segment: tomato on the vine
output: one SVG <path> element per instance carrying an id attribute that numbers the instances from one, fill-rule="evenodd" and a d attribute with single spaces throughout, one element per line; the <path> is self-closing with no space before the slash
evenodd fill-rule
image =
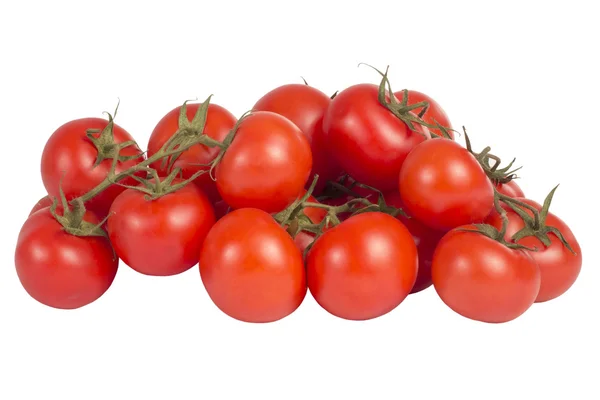
<path id="1" fill-rule="evenodd" d="M 433 229 L 447 231 L 458 226 L 483 221 L 489 214 L 493 207 L 494 189 L 492 183 L 475 157 L 466 149 L 459 144 L 449 139 L 439 138 L 426 141 L 415 148 L 407 157 L 399 176 L 399 183 L 401 199 L 409 214 Z"/>
<path id="2" fill-rule="evenodd" d="M 295 244 L 301 252 L 304 252 L 307 247 L 314 241 L 315 237 L 314 233 L 303 231 L 299 231 L 296 235 L 294 239 Z M 322 208 L 312 207 L 307 207 L 303 209 L 304 215 L 310 219 L 313 224 L 320 224 L 327 215 L 327 210 Z M 311 195 L 307 200 L 307 202 L 312 203 L 320 203 Z"/>
<path id="3" fill-rule="evenodd" d="M 466 231 L 461 229 L 472 230 L 476 227 L 467 225 L 450 231 L 440 241 L 434 254 L 432 269 L 432 276 L 434 287 L 444 303 L 456 312 L 468 318 L 484 322 L 495 323 L 507 322 L 516 318 L 525 312 L 533 304 L 540 289 L 540 271 L 535 261 L 526 250 L 512 249 L 497 241 L 478 232 Z"/>
<path id="4" fill-rule="evenodd" d="M 378 101 L 379 87 L 371 84 L 358 84 L 341 91 L 332 101 L 325 115 L 323 128 L 327 137 L 329 149 L 343 170 L 358 181 L 383 191 L 396 189 L 398 184 L 398 175 L 406 157 L 413 148 L 430 136 L 429 129 L 417 123 L 413 123 L 415 131 L 411 130 L 405 122 L 397 117 Z M 416 114 L 409 111 L 406 115 L 416 118 Z"/>
<path id="5" fill-rule="evenodd" d="M 246 208 L 232 211 L 217 222 L 208 234 L 202 247 L 199 264 L 202 281 L 210 297 L 217 307 L 226 314 L 236 319 L 248 322 L 270 322 L 278 320 L 292 313 L 302 302 L 307 291 L 305 272 L 302 255 L 287 232 L 267 213 L 261 210 Z"/>
<path id="6" fill-rule="evenodd" d="M 116 156 L 116 147 L 108 142 L 111 130 L 115 145 L 133 141 L 132 136 L 126 131 L 115 123 L 99 118 L 85 118 L 68 122 L 57 129 L 48 140 L 43 151 L 41 163 L 41 174 L 44 185 L 49 195 L 53 198 L 58 198 L 60 186 L 69 200 L 85 194 L 102 182 L 107 177 L 113 162 L 113 158 L 105 158 L 96 166 L 99 155 L 99 150 L 87 134 L 88 130 L 96 132 L 91 134 L 96 140 L 101 137 L 107 139 L 107 143 L 102 142 L 99 146 L 105 157 Z M 106 215 L 113 200 L 125 189 L 118 185 L 113 185 L 86 203 L 86 207 L 95 211 L 102 215 Z M 131 145 L 121 150 L 119 154 L 128 157 L 141 156 L 137 159 L 133 159 L 117 162 L 116 169 L 117 174 L 134 166 L 142 159 L 141 152 L 137 145 Z M 127 178 L 121 181 L 122 184 L 135 184 L 135 180 Z"/>
<path id="7" fill-rule="evenodd" d="M 580 245 L 568 225 L 553 213 L 547 213 L 544 220 L 545 226 L 557 228 L 574 251 L 575 255 L 562 243 L 556 234 L 552 233 L 547 235 L 551 244 L 547 246 L 534 236 L 525 237 L 517 241 L 518 244 L 537 250 L 530 253 L 540 268 L 541 276 L 541 286 L 535 302 L 544 302 L 558 297 L 567 291 L 574 283 L 578 277 L 582 266 L 582 257 Z M 514 210 L 505 204 L 502 204 L 508 219 L 506 235 L 506 240 L 510 240 L 513 235 L 525 227 L 525 222 Z M 487 223 L 500 229 L 503 220 L 495 209 L 486 220 Z M 534 208 L 538 211 L 542 211 L 542 205 L 532 200 L 524 198 L 515 199 Z M 533 213 L 525 208 L 519 207 L 532 217 Z"/>
<path id="8" fill-rule="evenodd" d="M 314 243 L 308 254 L 307 265 L 308 286 L 316 301 L 328 312 L 339 317 L 352 320 L 367 320 L 383 315 L 394 309 L 404 300 L 411 290 L 415 282 L 418 266 L 417 249 L 410 233 L 403 224 L 390 215 L 378 212 L 366 212 L 352 217 L 322 234 Z"/>
<path id="9" fill-rule="evenodd" d="M 523 191 L 520 187 L 514 180 L 510 180 L 509 182 L 505 183 L 496 183 L 495 186 L 497 191 L 507 196 L 515 198 L 521 198 L 526 196 Z"/>
<path id="10" fill-rule="evenodd" d="M 180 168 L 183 179 L 188 179 L 200 170 L 209 171 L 208 164 L 216 158 L 220 151 L 220 147 L 211 147 L 201 144 L 196 144 L 180 154 L 174 162 L 171 168 Z M 204 128 L 202 133 L 222 143 L 237 121 L 236 117 L 220 105 L 209 103 Z M 179 106 L 170 111 L 158 122 L 151 135 L 148 144 L 148 156 L 150 157 L 157 153 L 161 148 L 179 129 L 179 118 L 182 106 Z M 196 178 L 195 183 L 202 189 L 213 203 L 220 199 L 215 183 L 207 173 Z M 161 176 L 166 176 L 171 172 L 168 168 L 168 162 L 160 160 L 150 165 L 157 170 Z M 186 114 L 189 121 L 193 121 L 196 114 L 202 104 L 186 104 Z"/>
<path id="11" fill-rule="evenodd" d="M 51 307 L 63 309 L 75 309 L 93 302 L 106 292 L 114 280 L 118 267 L 118 259 L 114 254 L 109 240 L 104 237 L 94 236 L 80 237 L 67 233 L 63 227 L 53 216 L 49 207 L 34 213 L 26 220 L 19 233 L 15 255 L 16 270 L 21 284 L 30 296 L 41 303 Z M 83 219 L 93 224 L 98 224 L 99 220 L 89 211 Z"/>
<path id="12" fill-rule="evenodd" d="M 216 220 L 213 209 L 206 195 L 195 185 L 189 184 L 177 190 L 154 199 L 146 199 L 147 194 L 135 189 L 127 189 L 116 198 L 111 207 L 107 227 L 110 239 L 118 256 L 131 268 L 146 275 L 165 276 L 180 274 L 197 264 L 203 241 Z M 182 181 L 174 180 L 173 185 L 178 184 Z"/>
<path id="13" fill-rule="evenodd" d="M 425 101 L 429 104 L 427 109 L 422 118 L 428 125 L 440 125 L 447 129 L 447 132 L 450 138 L 454 139 L 454 135 L 450 121 L 448 116 L 439 103 L 429 96 L 421 92 L 414 90 L 408 90 L 408 105 L 411 105 Z M 443 132 L 438 128 L 429 128 L 430 133 L 444 138 Z M 403 90 L 398 92 L 394 92 L 399 101 L 402 101 L 404 95 Z"/>
<path id="14" fill-rule="evenodd" d="M 312 193 L 316 195 L 320 194 L 328 180 L 335 180 L 340 173 L 340 168 L 331 156 L 323 130 L 323 117 L 331 102 L 330 97 L 314 87 L 303 84 L 288 84 L 279 87 L 265 94 L 253 107 L 253 111 L 270 111 L 284 116 L 296 125 L 306 136 L 311 146 L 313 164 L 310 176 L 319 175 L 319 180 Z M 306 187 L 311 185 L 310 179 Z"/>
<path id="15" fill-rule="evenodd" d="M 216 167 L 216 182 L 219 193 L 225 202 L 235 209 L 244 208 L 256 208 L 269 212 L 279 212 L 300 196 L 308 179 L 312 165 L 312 157 L 309 142 L 299 128 L 286 118 L 273 112 L 258 111 L 248 115 L 240 122 L 232 142 L 226 150 L 222 158 Z"/>
<path id="16" fill-rule="evenodd" d="M 31 210 L 29 214 L 30 216 L 34 213 L 42 209 L 49 207 L 53 204 L 53 202 L 52 198 L 48 196 L 44 196 L 37 202 Z"/>
<path id="17" fill-rule="evenodd" d="M 417 293 L 431 286 L 432 285 L 431 270 L 433 259 L 433 255 L 437 245 L 444 233 L 425 226 L 415 218 L 407 217 L 401 214 L 397 218 L 401 221 L 410 232 L 417 247 L 419 264 L 417 277 L 414 285 L 410 293 Z M 384 197 L 387 205 L 402 209 L 404 208 L 401 200 L 400 195 L 396 190 L 391 192 L 386 193 Z"/>

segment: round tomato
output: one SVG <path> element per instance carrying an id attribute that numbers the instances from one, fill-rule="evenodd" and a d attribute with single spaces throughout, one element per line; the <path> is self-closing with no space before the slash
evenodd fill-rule
<path id="1" fill-rule="evenodd" d="M 418 124 L 414 124 L 416 131 L 412 131 L 407 124 L 398 118 L 378 101 L 378 86 L 370 84 L 358 84 L 342 91 L 333 100 L 325 115 L 323 128 L 327 137 L 329 149 L 343 170 L 358 181 L 383 191 L 396 189 L 398 184 L 398 174 L 407 155 L 416 146 L 430 136 L 429 130 Z"/>
<path id="2" fill-rule="evenodd" d="M 341 171 L 330 154 L 322 127 L 323 117 L 331 101 L 327 95 L 315 88 L 304 84 L 287 84 L 279 87 L 271 91 L 258 100 L 253 109 L 255 111 L 270 111 L 282 115 L 291 121 L 304 133 L 311 145 L 313 164 L 310 176 L 319 175 L 319 180 L 313 192 L 316 195 L 320 194 L 324 188 L 327 181 L 336 179 Z M 306 186 L 310 186 L 310 178 Z"/>
<path id="3" fill-rule="evenodd" d="M 109 240 L 103 237 L 82 237 L 74 236 L 66 232 L 63 227 L 52 215 L 48 207 L 31 215 L 24 224 L 19 234 L 15 254 L 16 270 L 21 283 L 30 296 L 41 303 L 51 307 L 63 309 L 75 309 L 93 302 L 106 292 L 114 280 L 118 266 L 118 259 L 114 254 Z M 93 213 L 88 212 L 85 216 L 85 220 L 94 224 L 100 223 Z"/>
<path id="4" fill-rule="evenodd" d="M 221 197 L 233 208 L 256 208 L 269 212 L 277 212 L 285 208 L 301 194 L 308 179 L 312 165 L 312 157 L 309 142 L 297 126 L 284 117 L 272 112 L 258 111 L 247 116 L 240 124 L 232 142 L 216 167 L 216 183 Z"/>
<path id="5" fill-rule="evenodd" d="M 397 218 L 401 221 L 410 232 L 417 247 L 419 267 L 417 277 L 414 285 L 410 293 L 417 293 L 431 286 L 432 285 L 431 270 L 434 252 L 439 241 L 442 237 L 443 233 L 432 229 L 426 226 L 414 218 L 407 217 L 400 214 Z M 386 194 L 385 198 L 387 205 L 403 209 L 403 205 L 401 201 L 399 193 L 394 191 Z"/>
<path id="6" fill-rule="evenodd" d="M 220 151 L 220 147 L 208 147 L 201 144 L 197 144 L 182 152 L 173 164 L 173 168 L 180 168 L 184 179 L 188 179 L 201 170 L 207 171 L 211 168 L 207 165 L 215 159 Z M 208 107 L 204 129 L 202 133 L 222 143 L 237 121 L 234 115 L 224 108 L 211 102 Z M 179 129 L 179 117 L 182 107 L 178 106 L 168 113 L 158 122 L 151 135 L 148 144 L 148 156 L 150 157 L 157 153 L 163 146 Z M 216 185 L 210 174 L 205 173 L 195 179 L 195 183 L 202 189 L 212 202 L 220 200 Z M 168 163 L 161 160 L 150 165 L 157 170 L 161 176 L 166 176 L 171 172 L 168 168 Z M 186 104 L 186 114 L 189 121 L 193 120 L 201 104 Z"/>
<path id="7" fill-rule="evenodd" d="M 85 194 L 102 182 L 107 177 L 112 165 L 113 159 L 105 159 L 95 166 L 99 151 L 85 133 L 89 129 L 102 131 L 110 122 L 99 118 L 85 118 L 68 122 L 57 129 L 48 140 L 43 151 L 41 163 L 41 173 L 44 186 L 52 198 L 59 198 L 59 186 L 61 186 L 68 200 Z M 86 207 L 95 211 L 102 215 L 106 215 L 113 200 L 125 189 L 118 185 L 114 184 L 86 203 Z M 115 143 L 119 144 L 133 140 L 132 136 L 118 125 L 114 123 L 112 129 Z M 117 174 L 132 167 L 138 163 L 141 158 L 137 160 L 131 160 L 117 163 L 116 172 Z M 120 155 L 125 156 L 134 156 L 142 152 L 135 144 L 121 150 Z M 120 182 L 126 184 L 135 184 L 135 180 L 127 178 Z M 94 134 L 97 138 L 101 133 Z"/>
<path id="8" fill-rule="evenodd" d="M 200 272 L 203 283 L 210 297 L 217 307 L 228 315 L 236 319 L 248 322 L 270 322 L 278 320 L 290 314 L 300 306 L 306 294 L 306 281 L 302 255 L 287 232 L 266 212 L 256 209 L 237 209 L 226 215 L 215 224 L 204 241 L 200 257 Z"/>
<path id="9" fill-rule="evenodd" d="M 442 138 L 427 141 L 416 147 L 407 157 L 399 176 L 399 182 L 401 198 L 408 214 L 434 229 L 446 231 L 458 226 L 483 221 L 489 214 L 493 207 L 494 190 L 491 182 L 475 157 L 459 144 L 451 140 Z"/>
<path id="10" fill-rule="evenodd" d="M 492 323 L 508 322 L 523 314 L 534 302 L 540 287 L 540 271 L 535 261 L 526 251 L 512 249 L 480 233 L 455 229 L 446 234 L 440 241 L 434 254 L 432 269 L 432 276 L 434 287 L 444 303 L 456 312 L 470 319 Z M 474 229 L 474 226 L 463 226 L 464 229 Z"/>
<path id="11" fill-rule="evenodd" d="M 448 133 L 451 138 L 454 139 L 454 135 L 449 118 L 446 113 L 439 104 L 431 97 L 423 93 L 413 90 L 408 90 L 408 105 L 412 105 L 421 102 L 425 101 L 429 103 L 429 106 L 422 118 L 427 124 L 434 125 L 439 124 L 448 129 Z M 444 136 L 441 130 L 436 128 L 429 128 L 430 133 L 444 138 Z M 404 97 L 403 91 L 394 93 L 400 102 Z M 418 113 L 422 110 L 418 109 L 414 113 Z"/>
<path id="12" fill-rule="evenodd" d="M 34 213 L 42 209 L 49 207 L 53 204 L 53 199 L 48 196 L 44 196 L 37 202 L 31 210 L 29 216 L 30 216 Z"/>
<path id="13" fill-rule="evenodd" d="M 308 287 L 316 300 L 327 312 L 339 317 L 352 320 L 365 320 L 384 315 L 399 305 L 410 292 L 415 282 L 418 267 L 417 250 L 411 234 L 402 223 L 389 215 L 378 212 L 367 212 L 353 216 L 324 233 L 314 244 L 308 253 L 307 264 Z"/>
<path id="14" fill-rule="evenodd" d="M 541 273 L 541 286 L 535 302 L 544 302 L 555 298 L 566 292 L 574 283 L 578 277 L 582 266 L 582 257 L 580 245 L 568 225 L 554 214 L 548 213 L 545 222 L 546 226 L 554 227 L 559 230 L 576 254 L 571 253 L 553 233 L 547 235 L 552 243 L 546 247 L 537 237 L 525 237 L 517 242 L 527 247 L 538 249 L 530 254 L 537 263 Z M 506 241 L 525 226 L 523 219 L 507 205 L 503 204 L 509 221 L 506 233 Z M 494 210 L 487 219 L 487 223 L 500 229 L 502 225 L 502 220 L 498 212 Z M 525 198 L 515 199 L 529 205 L 539 211 L 543 208 L 539 203 Z M 532 216 L 531 212 L 525 209 L 528 214 Z"/>
<path id="15" fill-rule="evenodd" d="M 116 198 L 111 208 L 107 226 L 110 239 L 118 256 L 128 265 L 135 270 L 146 275 L 167 276 L 182 273 L 197 264 L 202 244 L 208 232 L 215 222 L 215 213 L 206 195 L 195 185 L 190 184 L 182 188 L 153 200 L 146 200 L 146 194 L 134 189 L 128 189 Z M 176 179 L 173 184 L 179 184 Z"/>
<path id="16" fill-rule="evenodd" d="M 497 191 L 507 196 L 515 198 L 520 197 L 525 197 L 524 193 L 517 183 L 513 179 L 507 183 L 499 183 L 495 184 Z"/>

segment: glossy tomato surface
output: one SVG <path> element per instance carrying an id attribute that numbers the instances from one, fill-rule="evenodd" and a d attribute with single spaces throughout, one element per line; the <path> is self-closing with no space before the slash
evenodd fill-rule
<path id="1" fill-rule="evenodd" d="M 21 283 L 29 295 L 39 302 L 48 306 L 61 309 L 75 309 L 91 303 L 104 294 L 112 284 L 118 268 L 118 259 L 114 254 L 108 239 L 101 237 L 78 237 L 67 233 L 51 214 L 48 207 L 31 215 L 23 225 L 18 237 L 15 255 L 16 270 Z M 86 221 L 97 224 L 99 220 L 89 211 L 85 217 Z"/>
<path id="2" fill-rule="evenodd" d="M 303 84 L 287 84 L 279 87 L 269 92 L 259 99 L 252 109 L 256 111 L 270 111 L 284 116 L 296 125 L 306 135 L 311 147 L 313 164 L 310 176 L 312 178 L 315 174 L 319 174 L 319 180 L 313 192 L 316 195 L 320 194 L 328 180 L 335 180 L 341 171 L 334 159 L 331 155 L 323 129 L 323 117 L 331 101 L 328 96 L 316 88 Z M 307 187 L 311 185 L 312 179 L 307 181 Z"/>
<path id="3" fill-rule="evenodd" d="M 398 306 L 406 297 L 414 286 L 418 268 L 417 249 L 410 233 L 403 224 L 393 217 L 379 212 L 368 212 L 353 216 L 324 233 L 313 245 L 307 257 L 307 272 L 309 289 L 316 300 L 323 308 L 333 315 L 350 320 L 367 320 L 386 314 Z"/>
<path id="4" fill-rule="evenodd" d="M 383 191 L 396 189 L 398 184 L 398 175 L 406 157 L 413 148 L 430 136 L 429 130 L 415 123 L 415 133 L 402 121 L 396 117 L 378 101 L 378 86 L 370 84 L 359 84 L 341 91 L 332 101 L 324 118 L 323 126 L 331 153 L 336 159 L 343 170 L 358 181 Z"/>
<path id="5" fill-rule="evenodd" d="M 51 197 L 59 198 L 59 185 L 61 185 L 66 197 L 70 200 L 86 193 L 98 185 L 107 177 L 112 165 L 112 159 L 105 159 L 99 165 L 94 166 L 99 152 L 86 135 L 87 129 L 95 129 L 102 131 L 109 122 L 99 118 L 85 118 L 68 122 L 57 129 L 48 140 L 43 151 L 41 163 L 41 173 L 44 186 Z M 112 185 L 86 204 L 86 207 L 95 211 L 102 215 L 106 215 L 114 198 L 125 189 L 118 185 Z M 134 140 L 132 136 L 115 123 L 113 129 L 115 143 L 122 143 Z M 119 173 L 137 164 L 142 158 L 117 163 L 116 173 Z M 142 153 L 138 146 L 128 146 L 119 153 L 124 156 L 133 156 Z M 120 182 L 126 184 L 135 184 L 135 180 L 127 178 Z"/>
<path id="6" fill-rule="evenodd" d="M 557 228 L 565 238 L 576 254 L 571 253 L 554 234 L 549 234 L 551 245 L 546 247 L 538 238 L 528 237 L 521 239 L 518 243 L 530 248 L 536 248 L 537 252 L 532 250 L 531 255 L 538 265 L 541 273 L 541 286 L 535 302 L 544 302 L 558 297 L 564 293 L 572 286 L 579 276 L 582 265 L 582 257 L 581 248 L 575 236 L 567 224 L 554 214 L 548 213 L 545 225 Z M 506 211 L 509 222 L 506 233 L 506 239 L 510 241 L 511 237 L 525 226 L 521 217 L 508 206 L 502 205 Z M 502 225 L 502 221 L 498 212 L 494 210 L 487 219 L 487 223 L 500 229 Z M 520 201 L 533 207 L 539 211 L 542 208 L 540 204 L 532 200 L 524 198 L 516 198 Z M 531 211 L 525 210 L 531 215 Z"/>
<path id="7" fill-rule="evenodd" d="M 179 274 L 197 264 L 202 244 L 208 232 L 214 224 L 216 219 L 213 208 L 205 194 L 195 185 L 189 184 L 183 188 L 153 200 L 146 200 L 146 194 L 134 189 L 128 189 L 116 198 L 111 208 L 107 225 L 109 236 L 117 254 L 125 263 L 135 270 L 146 275 L 165 276 Z M 174 184 L 180 183 L 176 180 Z"/>
<path id="8" fill-rule="evenodd" d="M 401 198 L 408 214 L 414 217 L 431 228 L 443 231 L 447 231 L 458 226 L 483 221 L 489 214 L 493 207 L 494 190 L 491 182 L 475 157 L 459 144 L 451 140 L 440 138 L 426 141 L 415 148 L 408 156 L 399 175 L 399 183 Z"/>
<path id="9" fill-rule="evenodd" d="M 208 171 L 209 167 L 205 166 L 215 159 L 220 151 L 220 147 L 210 147 L 198 144 L 183 152 L 173 164 L 173 168 L 180 168 L 184 179 L 189 178 L 201 170 Z M 210 103 L 208 107 L 206 122 L 203 133 L 215 140 L 222 142 L 233 127 L 237 121 L 234 115 L 218 104 Z M 148 144 L 148 157 L 158 152 L 161 148 L 179 129 L 179 115 L 181 111 L 181 105 L 168 112 L 158 123 L 151 134 Z M 213 203 L 219 200 L 219 195 L 214 181 L 207 172 L 196 178 L 195 182 L 206 194 Z M 163 176 L 169 175 L 168 164 L 158 161 L 150 166 L 155 169 Z M 188 121 L 192 121 L 201 104 L 187 104 L 186 111 Z"/>
<path id="10" fill-rule="evenodd" d="M 448 116 L 439 103 L 429 96 L 421 92 L 414 90 L 408 90 L 408 105 L 412 105 L 424 101 L 428 102 L 429 106 L 422 118 L 427 123 L 431 125 L 435 125 L 439 124 L 448 129 L 448 133 L 453 140 L 454 138 L 454 134 L 450 120 Z M 441 137 L 445 137 L 439 128 L 429 128 L 430 133 Z M 402 101 L 404 97 L 404 93 L 402 91 L 394 93 L 399 101 Z M 417 109 L 414 112 L 418 115 L 422 109 Z"/>
<path id="11" fill-rule="evenodd" d="M 266 212 L 256 209 L 239 209 L 231 212 L 220 219 L 210 231 L 204 242 L 200 257 L 200 272 L 203 283 L 210 297 L 217 307 L 232 318 L 248 322 L 271 322 L 284 318 L 298 308 L 306 294 L 306 279 L 302 256 L 289 234 Z"/>
<path id="12" fill-rule="evenodd" d="M 434 254 L 432 269 L 432 278 L 435 289 L 444 303 L 457 313 L 471 319 L 491 323 L 508 322 L 520 316 L 534 303 L 540 287 L 540 271 L 535 261 L 526 251 L 510 249 L 502 244 L 479 233 L 462 231 L 455 229 L 446 234 L 440 241 Z M 473 226 L 465 226 L 466 229 L 473 229 Z"/>
<path id="13" fill-rule="evenodd" d="M 286 118 L 278 114 L 264 111 L 259 111 L 249 115 L 241 122 L 233 140 L 216 169 L 216 181 L 219 192 L 225 202 L 235 209 L 242 208 L 257 208 L 269 212 L 278 212 L 294 201 L 303 191 L 312 167 L 312 157 L 309 142 L 299 128 Z"/>
<path id="14" fill-rule="evenodd" d="M 513 179 L 507 183 L 499 183 L 495 185 L 497 190 L 501 193 L 507 196 L 515 198 L 526 197 L 523 191 L 517 183 Z"/>

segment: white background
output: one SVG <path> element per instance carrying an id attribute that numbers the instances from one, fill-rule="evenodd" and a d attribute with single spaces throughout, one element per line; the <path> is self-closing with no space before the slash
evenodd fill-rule
<path id="1" fill-rule="evenodd" d="M 598 39 L 600 32 L 591 1 L 547 2 L 377 1 L 228 2 L 224 1 L 97 2 L 54 1 L 1 2 L 0 9 L 0 97 L 3 177 L 0 288 L 0 399 L 228 399 L 465 399 L 600 398 L 597 380 L 599 351 L 597 225 L 597 169 L 594 155 L 598 141 Z M 490 144 L 496 154 L 523 164 L 521 185 L 529 196 L 540 201 L 555 184 L 561 183 L 552 210 L 569 223 L 583 247 L 584 266 L 579 279 L 568 293 L 552 302 L 535 306 L 516 321 L 499 326 L 465 320 L 444 306 L 432 289 L 410 297 L 393 312 L 371 322 L 353 323 L 329 316 L 309 296 L 295 314 L 275 324 L 255 325 L 236 322 L 217 310 L 203 289 L 197 268 L 171 278 L 149 278 L 136 273 L 123 264 L 111 289 L 96 303 L 72 312 L 49 309 L 29 298 L 18 282 L 12 261 L 17 234 L 31 207 L 45 193 L 39 173 L 39 161 L 45 141 L 58 126 L 71 119 L 101 115 L 122 100 L 117 121 L 145 147 L 151 130 L 164 113 L 188 99 L 216 94 L 213 100 L 240 116 L 265 92 L 284 83 L 301 82 L 300 75 L 327 93 L 361 82 L 378 82 L 375 72 L 356 66 L 361 61 L 383 68 L 390 63 L 393 89 L 411 88 L 426 92 L 442 103 L 456 128 L 465 123 L 478 149 Z"/>

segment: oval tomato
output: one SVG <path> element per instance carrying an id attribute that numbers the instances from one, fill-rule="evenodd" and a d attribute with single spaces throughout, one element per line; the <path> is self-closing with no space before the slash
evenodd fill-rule
<path id="1" fill-rule="evenodd" d="M 219 147 L 208 147 L 198 143 L 181 153 L 174 163 L 172 168 L 180 168 L 182 172 L 182 178 L 188 179 L 200 170 L 208 171 L 210 167 L 206 166 L 216 158 L 220 151 Z M 234 126 L 237 121 L 236 117 L 224 108 L 216 104 L 210 103 L 208 107 L 207 115 L 203 133 L 213 139 L 222 142 Z M 148 144 L 148 156 L 150 157 L 157 153 L 162 147 L 177 131 L 179 127 L 179 117 L 181 110 L 181 105 L 168 112 L 158 123 L 151 134 Z M 207 172 L 196 178 L 195 183 L 202 189 L 213 203 L 220 199 L 215 183 Z M 150 166 L 157 170 L 161 176 L 169 175 L 168 164 L 158 160 Z M 186 104 L 186 112 L 188 120 L 192 121 L 201 104 Z"/>
<path id="2" fill-rule="evenodd" d="M 384 315 L 399 305 L 411 291 L 416 279 L 418 264 L 416 246 L 409 232 L 403 224 L 389 215 L 378 212 L 368 212 L 353 216 L 324 233 L 314 244 L 308 253 L 307 264 L 308 287 L 316 300 L 327 312 L 339 317 L 352 320 L 365 320 Z"/>
<path id="3" fill-rule="evenodd" d="M 524 193 L 517 183 L 513 179 L 507 183 L 499 183 L 495 184 L 496 190 L 501 193 L 507 196 L 515 198 L 520 198 L 525 197 Z"/>
<path id="4" fill-rule="evenodd" d="M 241 122 L 233 140 L 220 162 L 216 167 L 216 183 L 221 197 L 233 208 L 256 208 L 269 212 L 277 212 L 285 208 L 301 194 L 308 179 L 312 165 L 312 157 L 309 143 L 299 128 L 283 116 L 271 112 L 259 111 L 249 115 Z"/>
<path id="5" fill-rule="evenodd" d="M 534 302 L 540 287 L 540 271 L 535 261 L 526 251 L 512 249 L 480 233 L 463 231 L 456 229 L 446 234 L 440 241 L 434 254 L 432 269 L 432 276 L 434 287 L 444 303 L 457 313 L 471 319 L 491 323 L 507 322 L 516 318 L 525 312 Z M 474 229 L 474 226 L 463 226 L 467 229 Z"/>
<path id="6" fill-rule="evenodd" d="M 418 257 L 418 264 L 419 264 L 417 277 L 414 285 L 410 293 L 417 293 L 431 286 L 432 285 L 431 270 L 434 252 L 439 241 L 442 237 L 443 233 L 430 228 L 426 226 L 414 218 L 407 217 L 400 214 L 397 218 L 401 221 L 410 232 L 417 247 Z M 386 201 L 387 205 L 402 209 L 404 208 L 398 192 L 394 192 L 386 193 L 384 197 Z"/>
<path id="7" fill-rule="evenodd" d="M 359 84 L 341 91 L 332 101 L 325 115 L 323 128 L 326 134 L 330 150 L 343 170 L 358 181 L 383 191 L 396 189 L 398 184 L 398 174 L 407 155 L 416 146 L 430 136 L 429 130 L 415 123 L 416 133 L 378 101 L 378 86 L 370 84 Z"/>
<path id="8" fill-rule="evenodd" d="M 110 239 L 118 256 L 128 265 L 135 270 L 146 275 L 167 276 L 182 273 L 197 264 L 202 244 L 208 232 L 215 222 L 215 213 L 206 195 L 196 185 L 190 184 L 180 189 L 153 200 L 146 200 L 146 194 L 134 189 L 128 189 L 116 198 L 111 208 L 107 226 Z M 175 179 L 174 184 L 181 182 Z"/>
<path id="9" fill-rule="evenodd" d="M 521 239 L 518 243 L 530 248 L 535 248 L 538 250 L 530 253 L 539 266 L 541 274 L 541 286 L 535 302 L 544 302 L 555 298 L 566 292 L 574 283 L 578 277 L 582 266 L 582 257 L 580 245 L 568 225 L 554 214 L 548 213 L 545 221 L 546 225 L 557 228 L 562 234 L 576 254 L 571 253 L 554 234 L 548 234 L 551 244 L 547 248 L 537 237 L 528 237 Z M 509 221 L 506 233 L 506 240 L 510 240 L 513 235 L 525 226 L 522 218 L 508 206 L 503 204 Z M 487 223 L 500 229 L 502 225 L 502 219 L 495 209 L 487 219 Z M 543 208 L 538 202 L 524 198 L 515 199 L 529 205 L 539 211 Z M 528 214 L 532 216 L 531 212 L 525 209 Z"/>
<path id="10" fill-rule="evenodd" d="M 491 182 L 475 157 L 459 144 L 451 140 L 442 138 L 426 141 L 415 148 L 407 157 L 399 176 L 399 182 L 401 198 L 408 214 L 434 229 L 446 231 L 461 225 L 483 221 L 489 214 L 493 207 L 494 190 Z"/>
<path id="11" fill-rule="evenodd" d="M 269 92 L 256 102 L 253 111 L 269 111 L 274 112 L 285 117 L 295 124 L 304 134 L 307 138 L 311 147 L 313 162 L 312 170 L 310 176 L 319 175 L 319 180 L 312 194 L 319 195 L 328 180 L 335 180 L 341 171 L 331 156 L 323 130 L 323 117 L 331 101 L 327 95 L 315 88 L 304 84 L 287 84 L 279 87 Z M 306 187 L 310 186 L 311 180 L 308 180 Z"/>
<path id="12" fill-rule="evenodd" d="M 59 185 L 61 185 L 66 197 L 70 200 L 86 193 L 98 185 L 107 177 L 112 165 L 113 159 L 104 159 L 99 165 L 94 166 L 98 153 L 97 149 L 86 135 L 87 129 L 96 129 L 102 131 L 110 122 L 99 118 L 85 118 L 68 122 L 57 129 L 51 136 L 46 144 L 42 154 L 41 169 L 42 180 L 46 189 L 51 197 L 59 198 Z M 106 215 L 114 198 L 125 189 L 118 185 L 112 185 L 90 201 L 86 203 L 86 207 L 95 211 L 102 215 Z M 133 141 L 132 136 L 115 123 L 113 127 L 114 140 L 116 144 Z M 124 171 L 137 164 L 140 159 L 121 162 L 117 163 L 116 174 Z M 142 153 L 136 145 L 123 148 L 119 154 L 125 156 L 133 156 Z M 126 184 L 135 184 L 135 180 L 127 178 L 120 182 Z"/>
<path id="13" fill-rule="evenodd" d="M 439 124 L 448 129 L 448 133 L 451 138 L 454 139 L 454 135 L 449 118 L 446 113 L 439 104 L 431 97 L 423 93 L 413 90 L 408 90 L 408 105 L 412 105 L 426 100 L 429 104 L 428 109 L 422 117 L 423 121 L 431 125 L 435 125 Z M 430 133 L 444 138 L 444 136 L 440 129 L 434 128 L 429 128 Z M 404 95 L 403 90 L 395 93 L 395 95 L 399 101 L 403 101 Z M 420 109 L 415 112 L 420 112 Z"/>
<path id="14" fill-rule="evenodd" d="M 30 216 L 34 213 L 42 209 L 49 207 L 53 204 L 53 199 L 48 196 L 44 196 L 37 202 L 31 210 L 29 216 Z"/>
<path id="15" fill-rule="evenodd" d="M 231 212 L 218 221 L 209 233 L 204 242 L 200 257 L 200 272 L 203 283 L 210 297 L 217 307 L 232 318 L 248 322 L 270 322 L 278 320 L 292 313 L 302 302 L 307 291 L 304 265 L 300 252 L 287 232 L 266 212 L 256 209 L 239 209 Z"/>
<path id="16" fill-rule="evenodd" d="M 51 307 L 63 309 L 75 309 L 93 302 L 106 292 L 114 280 L 118 266 L 118 259 L 114 254 L 108 239 L 101 237 L 78 237 L 67 233 L 51 214 L 48 207 L 31 215 L 24 224 L 19 234 L 15 255 L 16 270 L 21 283 L 29 295 L 39 302 Z M 86 221 L 97 224 L 99 220 L 89 211 L 85 217 Z"/>

